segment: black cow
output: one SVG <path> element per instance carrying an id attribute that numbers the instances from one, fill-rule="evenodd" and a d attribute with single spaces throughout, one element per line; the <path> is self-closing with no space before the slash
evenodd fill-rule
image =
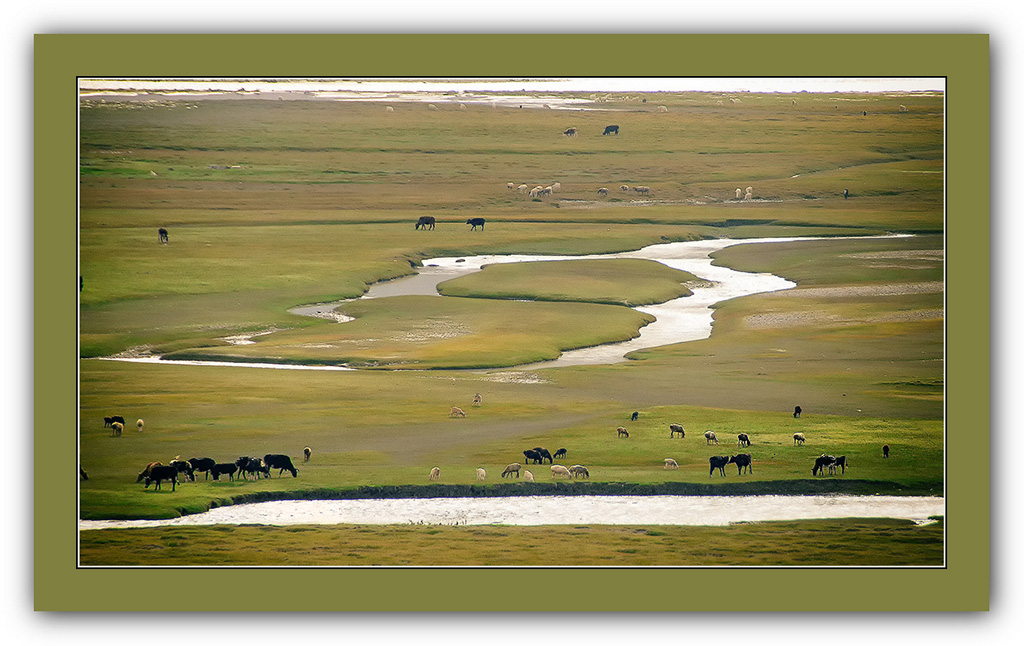
<path id="1" fill-rule="evenodd" d="M 843 195 L 844 197 L 844 199 L 848 199 L 849 195 L 849 191 L 848 189 L 844 189 Z"/>
<path id="2" fill-rule="evenodd" d="M 155 482 L 155 489 L 160 490 L 163 479 L 172 481 L 172 491 L 176 491 L 178 469 L 173 466 L 161 466 L 154 466 L 150 471 L 149 475 L 145 479 L 145 486 L 147 489 L 150 484 Z"/>
<path id="3" fill-rule="evenodd" d="M 709 458 L 710 468 L 709 477 L 713 476 L 715 469 L 719 470 L 721 475 L 725 477 L 724 467 L 731 461 L 729 456 L 711 456 Z"/>
<path id="4" fill-rule="evenodd" d="M 466 221 L 466 224 L 472 225 L 471 231 L 475 231 L 478 226 L 483 230 L 484 229 L 485 219 L 483 218 L 471 218 Z"/>
<path id="5" fill-rule="evenodd" d="M 885 444 L 887 445 L 883 445 L 882 449 L 883 451 L 883 457 L 888 459 L 889 455 L 890 449 L 889 445 Z"/>
<path id="6" fill-rule="evenodd" d="M 797 405 L 794 410 L 793 414 L 794 418 L 799 418 L 802 412 L 801 406 Z"/>
<path id="7" fill-rule="evenodd" d="M 423 216 L 418 219 L 414 229 L 419 230 L 421 227 L 425 230 L 429 229 L 432 230 L 435 228 L 436 219 L 432 216 Z"/>
<path id="8" fill-rule="evenodd" d="M 243 475 L 246 480 L 249 474 L 253 475 L 254 479 L 258 480 L 261 473 L 265 477 L 270 478 L 270 469 L 260 459 L 251 457 L 246 456 L 238 458 L 235 463 L 238 468 L 238 472 Z"/>
<path id="9" fill-rule="evenodd" d="M 823 476 L 827 466 L 834 472 L 834 466 L 836 459 L 834 456 L 824 455 L 824 454 L 816 458 L 812 471 L 812 475 L 818 475 L 820 471 Z"/>
<path id="10" fill-rule="evenodd" d="M 547 459 L 549 463 L 553 464 L 553 458 L 550 452 L 546 449 L 542 447 L 534 447 L 533 451 L 536 451 L 541 457 L 541 464 L 543 464 L 543 460 Z"/>
<path id="11" fill-rule="evenodd" d="M 194 470 L 191 464 L 187 461 L 175 460 L 171 460 L 169 465 L 175 468 L 179 474 L 183 474 L 191 481 L 195 481 Z"/>
<path id="12" fill-rule="evenodd" d="M 280 468 L 279 475 L 282 475 L 284 470 L 288 470 L 292 473 L 293 477 L 297 477 L 297 470 L 293 465 L 289 456 L 278 454 L 268 454 L 264 456 L 263 460 L 268 469 L 268 477 L 270 468 Z"/>
<path id="13" fill-rule="evenodd" d="M 752 473 L 752 458 L 751 454 L 739 454 L 729 458 L 729 463 L 736 463 L 738 470 L 738 474 L 741 476 L 745 467 L 748 473 Z"/>
<path id="14" fill-rule="evenodd" d="M 87 474 L 82 467 L 79 467 L 80 475 L 81 479 L 84 480 L 88 480 L 88 478 Z"/>
<path id="15" fill-rule="evenodd" d="M 830 467 L 830 472 L 835 473 L 836 469 L 841 467 L 842 473 L 845 474 L 845 470 L 847 465 L 847 459 L 845 455 L 836 457 L 834 463 Z"/>
<path id="16" fill-rule="evenodd" d="M 630 421 L 637 421 L 638 419 L 639 413 L 638 411 L 634 411 L 631 416 Z"/>
<path id="17" fill-rule="evenodd" d="M 680 424 L 670 424 L 670 438 L 674 438 L 675 433 L 679 433 L 682 438 L 685 438 L 685 434 L 683 426 Z"/>
<path id="18" fill-rule="evenodd" d="M 567 453 L 567 449 L 565 448 L 560 448 L 554 453 L 553 457 L 566 457 Z"/>
<path id="19" fill-rule="evenodd" d="M 158 228 L 159 243 L 165 244 L 169 242 L 168 231 L 164 228 Z"/>
<path id="20" fill-rule="evenodd" d="M 540 454 L 534 450 L 524 450 L 523 453 L 528 463 L 541 464 L 542 462 L 542 458 Z"/>
<path id="21" fill-rule="evenodd" d="M 604 130 L 603 135 L 613 134 L 618 135 L 619 133 L 619 125 L 608 125 Z"/>
<path id="22" fill-rule="evenodd" d="M 737 435 L 738 439 L 738 443 L 741 448 L 745 446 L 749 447 L 751 444 L 749 437 L 746 433 L 741 433 Z"/>
<path id="23" fill-rule="evenodd" d="M 193 467 L 193 472 L 205 472 L 205 479 L 208 480 L 211 469 L 215 466 L 216 462 L 211 458 L 205 457 L 203 458 L 189 458 L 188 463 Z"/>
<path id="24" fill-rule="evenodd" d="M 209 470 L 212 475 L 214 480 L 218 482 L 220 474 L 228 474 L 230 480 L 234 480 L 234 474 L 237 470 L 237 466 L 233 463 L 217 463 Z"/>
<path id="25" fill-rule="evenodd" d="M 111 427 L 114 422 L 118 422 L 124 425 L 125 423 L 123 416 L 111 416 L 109 417 L 104 417 L 104 427 Z"/>

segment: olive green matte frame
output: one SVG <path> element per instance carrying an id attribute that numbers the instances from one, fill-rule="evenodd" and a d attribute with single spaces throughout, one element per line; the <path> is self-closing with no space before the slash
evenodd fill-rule
<path id="1" fill-rule="evenodd" d="M 804 611 L 851 610 L 924 611 L 987 610 L 989 601 L 989 481 L 977 475 L 989 473 L 989 397 L 989 39 L 979 35 L 363 35 L 37 35 L 35 41 L 35 332 L 34 411 L 36 448 L 34 479 L 35 608 L 39 610 L 404 611 L 628 611 L 793 610 L 793 598 Z M 798 568 L 367 569 L 349 568 L 242 568 L 231 571 L 231 589 L 274 590 L 274 594 L 232 594 L 212 581 L 225 575 L 216 569 L 178 568 L 77 569 L 76 513 L 77 383 L 77 92 L 76 77 L 382 77 L 568 77 L 635 76 L 703 76 L 946 77 L 947 267 L 947 518 L 947 566 L 942 568 L 843 568 L 841 585 L 828 585 L 828 594 L 813 594 L 825 572 Z M 187 594 L 139 595 L 157 575 L 165 590 L 187 590 Z"/>

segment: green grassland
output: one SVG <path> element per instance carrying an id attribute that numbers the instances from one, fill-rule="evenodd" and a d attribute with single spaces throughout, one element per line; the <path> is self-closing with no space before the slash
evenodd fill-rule
<path id="1" fill-rule="evenodd" d="M 824 452 L 848 455 L 852 470 L 830 480 L 840 490 L 940 493 L 943 485 L 943 97 L 860 95 L 745 95 L 738 105 L 703 94 L 665 94 L 646 104 L 609 101 L 600 112 L 442 106 L 436 113 L 411 103 L 386 114 L 382 104 L 251 100 L 85 103 L 81 111 L 80 308 L 80 454 L 90 480 L 80 483 L 83 518 L 171 517 L 258 495 L 338 495 L 363 487 L 426 487 L 429 468 L 440 466 L 444 486 L 498 487 L 500 469 L 533 446 L 568 447 L 567 462 L 589 465 L 592 485 L 730 485 L 812 491 L 812 457 Z M 493 268 L 446 284 L 444 291 L 486 298 L 403 297 L 346 303 L 341 310 L 356 319 L 342 325 L 287 313 L 293 306 L 359 297 L 373 282 L 410 275 L 425 258 L 493 253 L 588 254 L 625 251 L 664 241 L 784 236 L 834 237 L 826 241 L 733 246 L 715 254 L 715 262 L 744 271 L 768 271 L 797 282 L 797 288 L 718 304 L 711 339 L 638 351 L 622 364 L 524 371 L 513 367 L 571 348 L 632 337 L 648 318 L 609 302 L 662 300 L 690 279 L 650 263 L 617 261 L 573 273 L 552 263 Z M 145 489 L 134 478 L 147 462 L 206 455 L 221 461 L 273 452 L 300 458 L 306 444 L 315 454 L 294 479 L 184 484 L 177 491 Z M 358 365 L 372 370 L 325 372 L 121 363 L 97 359 L 129 350 L 192 357 Z M 237 562 L 270 563 L 272 551 L 300 549 L 310 532 L 236 528 Z M 856 563 L 914 563 L 933 558 L 877 538 L 893 530 L 855 521 L 842 535 L 865 546 Z M 707 456 L 734 452 L 737 432 L 751 434 L 754 474 L 708 479 Z M 566 558 L 554 545 L 563 529 L 499 530 L 544 547 L 537 563 Z M 417 545 L 410 562 L 436 562 L 432 528 L 403 528 Z M 506 182 L 549 185 L 557 180 L 563 190 L 538 200 L 507 189 Z M 818 530 L 797 522 L 765 549 L 779 551 L 796 535 L 817 542 Z M 96 546 L 115 534 L 106 530 L 82 535 L 97 563 L 119 557 Z M 395 528 L 334 528 L 341 539 L 354 532 L 387 544 Z M 629 530 L 590 528 L 596 542 L 619 547 Z M 114 439 L 101 420 L 112 413 L 129 417 L 129 430 Z M 231 346 L 223 337 L 274 329 L 252 346 Z M 658 545 L 684 540 L 695 528 L 659 529 Z M 901 527 L 906 536 L 941 546 L 934 529 Z M 169 563 L 205 559 L 196 548 L 166 552 Z M 435 231 L 413 230 L 420 214 L 438 218 Z M 619 184 L 651 186 L 650 197 L 619 191 Z M 667 424 L 684 423 L 688 437 L 670 440 Z M 648 558 L 613 548 L 619 565 Z M 468 217 L 487 217 L 486 231 L 469 231 Z M 749 186 L 755 200 L 735 201 L 735 188 Z M 723 445 L 706 446 L 703 431 L 716 430 Z M 551 483 L 547 467 L 534 466 L 539 485 Z M 169 228 L 170 245 L 157 244 L 156 227 Z M 600 136 L 606 123 L 620 124 L 620 136 Z M 482 549 L 466 559 L 500 564 Z M 914 237 L 852 239 L 886 233 L 914 233 Z M 466 419 L 448 418 L 449 406 L 464 407 Z M 678 472 L 661 468 L 665 456 L 679 461 Z M 809 438 L 803 448 L 791 445 L 797 430 Z M 488 469 L 488 483 L 475 483 L 478 466 Z M 162 542 L 179 528 L 148 533 Z M 630 428 L 629 440 L 615 437 L 620 423 Z M 893 446 L 893 458 L 880 458 L 882 443 Z M 334 553 L 323 562 L 358 562 Z M 578 138 L 560 135 L 569 125 L 580 129 Z M 144 433 L 132 429 L 135 418 L 147 420 Z M 799 421 L 790 414 L 795 403 L 806 411 Z M 213 540 L 220 530 L 192 530 Z M 499 300 L 526 296 L 546 302 Z"/>

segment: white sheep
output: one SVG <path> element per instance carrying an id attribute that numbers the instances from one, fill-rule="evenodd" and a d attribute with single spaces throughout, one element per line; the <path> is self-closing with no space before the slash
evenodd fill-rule
<path id="1" fill-rule="evenodd" d="M 485 481 L 486 479 L 486 473 L 485 469 L 481 468 L 476 469 L 477 476 L 477 480 L 480 481 Z"/>
<path id="2" fill-rule="evenodd" d="M 531 198 L 535 198 L 539 196 L 540 192 L 540 187 L 535 187 L 529 191 L 529 195 Z"/>
<path id="3" fill-rule="evenodd" d="M 602 187 L 597 190 L 598 194 L 603 196 L 607 196 L 609 192 L 607 188 Z"/>
<path id="4" fill-rule="evenodd" d="M 540 192 L 540 195 L 550 195 L 553 193 L 553 189 L 550 185 L 546 187 L 542 188 Z"/>
<path id="5" fill-rule="evenodd" d="M 512 182 L 508 182 L 507 185 L 506 184 L 508 190 L 511 191 L 515 189 L 515 184 Z"/>
<path id="6" fill-rule="evenodd" d="M 718 445 L 718 441 L 714 431 L 707 431 L 703 434 L 706 439 L 706 443 L 709 444 L 713 442 Z"/>
<path id="7" fill-rule="evenodd" d="M 745 193 L 743 200 L 748 201 L 752 200 L 752 193 L 748 191 L 749 192 Z"/>
<path id="8" fill-rule="evenodd" d="M 664 458 L 664 469 L 679 469 L 677 461 L 671 458 Z"/>
<path id="9" fill-rule="evenodd" d="M 745 190 L 746 193 L 752 193 L 752 189 L 753 190 L 751 186 L 747 186 Z"/>
<path id="10" fill-rule="evenodd" d="M 520 470 L 522 466 L 520 463 L 512 463 L 507 465 L 501 475 L 501 477 L 510 476 L 513 474 L 518 478 L 520 477 Z"/>
<path id="11" fill-rule="evenodd" d="M 551 186 L 552 191 L 556 192 L 560 190 L 562 185 L 558 182 L 554 182 Z"/>
<path id="12" fill-rule="evenodd" d="M 466 414 L 460 407 L 451 406 L 450 417 L 460 417 L 465 418 Z"/>
<path id="13" fill-rule="evenodd" d="M 435 467 L 430 470 L 429 479 L 432 481 L 438 481 L 440 477 L 440 471 L 439 467 Z"/>
<path id="14" fill-rule="evenodd" d="M 527 470 L 524 470 L 523 477 L 524 481 L 534 482 L 535 480 L 533 475 L 531 471 Z"/>
<path id="15" fill-rule="evenodd" d="M 658 112 L 662 112 L 663 113 L 668 112 L 668 108 L 667 107 L 663 105 L 659 105 L 657 109 Z"/>
<path id="16" fill-rule="evenodd" d="M 136 423 L 138 432 L 142 432 L 144 428 L 144 420 L 140 418 L 141 419 L 138 419 Z"/>
<path id="17" fill-rule="evenodd" d="M 385 110 L 388 113 L 392 113 L 394 112 L 394 108 L 391 106 L 387 106 L 386 105 Z"/>
<path id="18" fill-rule="evenodd" d="M 737 200 L 741 199 L 743 192 L 741 188 L 737 188 L 735 192 L 735 196 Z"/>
<path id="19" fill-rule="evenodd" d="M 566 467 L 561 465 L 553 465 L 550 467 L 553 478 L 560 475 L 565 476 L 571 479 L 572 475 Z"/>
<path id="20" fill-rule="evenodd" d="M 520 184 L 517 188 L 517 192 L 523 193 L 527 192 L 528 188 L 528 185 L 524 184 Z"/>
<path id="21" fill-rule="evenodd" d="M 459 104 L 459 110 L 464 111 L 468 110 L 468 107 L 465 105 L 467 104 Z"/>

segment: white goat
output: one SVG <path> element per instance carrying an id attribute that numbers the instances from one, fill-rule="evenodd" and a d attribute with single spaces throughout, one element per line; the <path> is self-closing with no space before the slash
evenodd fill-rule
<path id="1" fill-rule="evenodd" d="M 524 481 L 534 482 L 535 480 L 533 475 L 531 471 L 527 470 L 524 470 L 524 472 L 523 477 Z"/>
<path id="2" fill-rule="evenodd" d="M 677 461 L 671 458 L 664 458 L 664 469 L 678 469 L 678 465 Z"/>
<path id="3" fill-rule="evenodd" d="M 479 468 L 476 470 L 477 476 L 477 480 L 480 481 L 485 481 L 486 479 L 486 472 L 483 468 Z"/>

